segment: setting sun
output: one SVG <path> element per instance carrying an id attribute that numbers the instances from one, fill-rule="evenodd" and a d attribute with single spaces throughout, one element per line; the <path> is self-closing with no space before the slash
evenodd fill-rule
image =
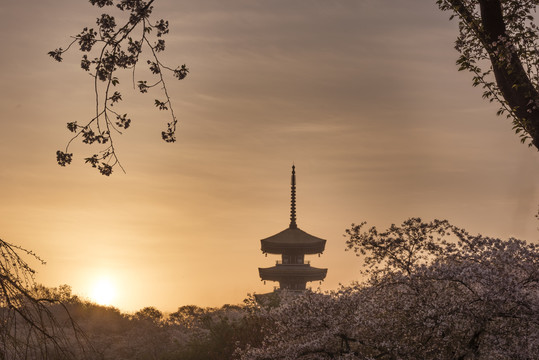
<path id="1" fill-rule="evenodd" d="M 96 281 L 92 289 L 91 295 L 91 299 L 97 303 L 101 305 L 110 305 L 114 299 L 116 294 L 115 288 L 109 278 L 102 278 Z"/>

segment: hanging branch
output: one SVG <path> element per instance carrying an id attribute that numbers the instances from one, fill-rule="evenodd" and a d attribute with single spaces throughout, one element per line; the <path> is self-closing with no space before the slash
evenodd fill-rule
<path id="1" fill-rule="evenodd" d="M 34 279 L 35 272 L 19 254 L 26 255 L 43 264 L 45 262 L 32 252 L 18 246 L 9 243 L 0 239 L 0 359 L 42 358 L 69 359 L 77 358 L 84 359 L 90 359 L 94 357 L 95 352 L 86 336 L 72 318 L 62 300 L 40 293 Z M 59 314 L 67 315 L 67 321 L 59 321 Z"/>
<path id="2" fill-rule="evenodd" d="M 128 14 L 128 18 L 123 26 L 119 27 L 114 17 L 106 13 L 97 19 L 98 30 L 86 27 L 77 34 L 65 49 L 59 48 L 47 53 L 55 60 L 61 63 L 63 55 L 76 43 L 82 53 L 81 68 L 89 73 L 94 79 L 95 105 L 95 115 L 83 125 L 75 121 L 66 123 L 68 130 L 73 133 L 64 150 L 57 150 L 57 162 L 61 167 L 72 163 L 73 155 L 69 150 L 73 140 L 79 139 L 86 144 L 101 144 L 101 151 L 85 158 L 85 162 L 98 169 L 101 174 L 108 176 L 112 173 L 114 167 L 118 166 L 125 172 L 118 157 L 112 133 L 120 134 L 131 125 L 131 118 L 126 114 L 112 108 L 122 100 L 122 94 L 113 88 L 121 83 L 116 74 L 119 69 L 132 69 L 133 83 L 135 83 L 135 69 L 144 48 L 149 49 L 151 60 L 146 60 L 150 72 L 158 77 L 157 82 L 149 84 L 144 80 L 139 80 L 136 85 L 141 93 L 147 93 L 149 89 L 159 85 L 163 92 L 164 100 L 154 100 L 159 110 L 169 111 L 172 119 L 162 133 L 162 139 L 167 142 L 176 142 L 175 136 L 178 120 L 173 110 L 171 101 L 162 72 L 167 71 L 179 80 L 185 79 L 189 71 L 185 64 L 174 69 L 162 64 L 158 57 L 159 53 L 165 50 L 165 41 L 162 37 L 169 32 L 169 22 L 161 19 L 153 24 L 149 22 L 154 0 L 145 1 L 139 0 L 89 0 L 91 4 L 99 7 L 114 6 L 122 12 Z M 93 51 L 99 54 L 92 58 L 88 55 Z M 155 39 L 149 37 L 155 30 Z M 133 35 L 140 31 L 139 36 Z"/>

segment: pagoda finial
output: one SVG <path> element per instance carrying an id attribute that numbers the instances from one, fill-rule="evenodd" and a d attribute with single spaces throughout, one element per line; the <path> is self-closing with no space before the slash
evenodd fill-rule
<path id="1" fill-rule="evenodd" d="M 297 228 L 296 219 L 296 188 L 295 169 L 295 165 L 292 166 L 291 188 L 291 202 L 290 223 L 290 228 Z"/>

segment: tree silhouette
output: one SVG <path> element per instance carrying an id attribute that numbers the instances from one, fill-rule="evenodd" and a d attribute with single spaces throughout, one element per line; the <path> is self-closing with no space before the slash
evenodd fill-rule
<path id="1" fill-rule="evenodd" d="M 114 108 L 122 99 L 122 94 L 114 88 L 121 82 L 117 74 L 119 69 L 132 69 L 133 84 L 135 84 L 136 67 L 142 59 L 141 54 L 144 48 L 148 50 L 150 55 L 146 62 L 149 71 L 156 78 L 153 82 L 138 80 L 135 85 L 142 94 L 160 85 L 164 98 L 155 100 L 155 105 L 158 109 L 170 112 L 171 120 L 161 135 L 165 142 L 175 142 L 175 135 L 178 121 L 167 89 L 163 72 L 169 72 L 178 80 L 184 79 L 189 71 L 185 64 L 174 68 L 164 65 L 159 59 L 159 54 L 165 50 L 164 36 L 169 33 L 168 21 L 161 19 L 152 23 L 150 17 L 152 13 L 154 0 L 89 0 L 91 4 L 100 8 L 112 7 L 108 13 L 104 13 L 97 20 L 97 29 L 86 27 L 78 34 L 73 39 L 65 49 L 58 48 L 48 53 L 53 59 L 59 62 L 63 60 L 62 56 L 76 44 L 82 53 L 81 68 L 93 77 L 95 96 L 95 114 L 91 119 L 81 124 L 76 121 L 68 122 L 67 127 L 73 135 L 64 149 L 56 152 L 58 165 L 65 166 L 71 163 L 74 154 L 69 151 L 72 142 L 79 137 L 84 144 L 101 144 L 101 151 L 85 158 L 85 162 L 98 169 L 101 174 L 109 176 L 116 165 L 123 169 L 117 154 L 112 133 L 120 133 L 131 126 L 131 119 L 127 113 L 121 113 Z M 111 13 L 118 10 L 123 21 L 123 25 L 118 25 L 116 19 Z"/>
<path id="2" fill-rule="evenodd" d="M 44 263 L 37 255 L 18 246 L 11 244 L 0 239 L 0 359 L 71 359 L 75 358 L 86 359 L 93 358 L 94 353 L 85 336 L 70 316 L 65 305 L 62 301 L 66 298 L 59 295 L 65 294 L 67 288 L 62 288 L 53 296 L 34 283 L 34 277 L 35 271 L 20 257 L 18 252 L 28 255 L 40 262 Z M 63 321 L 59 321 L 57 315 L 60 311 L 64 314 Z"/>
<path id="3" fill-rule="evenodd" d="M 520 137 L 521 141 L 539 149 L 539 68 L 538 29 L 532 14 L 536 12 L 538 2 L 534 0 L 436 0 L 441 10 L 453 12 L 450 18 L 459 17 L 459 33 L 455 46 L 461 55 L 457 61 L 460 70 L 470 71 L 473 75 L 473 86 L 480 86 L 484 88 L 483 98 L 500 103 L 499 115 L 505 115 L 512 120 L 514 130 Z"/>

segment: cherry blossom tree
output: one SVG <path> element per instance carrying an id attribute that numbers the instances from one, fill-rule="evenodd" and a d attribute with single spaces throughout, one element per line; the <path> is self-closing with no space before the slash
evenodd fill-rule
<path id="1" fill-rule="evenodd" d="M 460 70 L 467 70 L 473 74 L 473 86 L 480 86 L 484 89 L 483 98 L 500 103 L 497 115 L 505 115 L 512 120 L 514 130 L 520 137 L 521 141 L 539 149 L 539 96 L 538 89 L 539 81 L 538 28 L 533 17 L 539 4 L 538 0 L 435 0 L 442 10 L 452 12 L 451 18 L 455 17 L 459 18 L 459 33 L 455 46 L 461 55 L 457 61 Z"/>
<path id="2" fill-rule="evenodd" d="M 366 280 L 327 294 L 308 292 L 301 296 L 284 297 L 279 307 L 258 310 L 268 320 L 267 335 L 262 346 L 248 348 L 240 354 L 243 359 L 531 359 L 539 352 L 539 252 L 537 246 L 515 239 L 505 241 L 480 235 L 473 235 L 444 221 L 423 222 L 417 218 L 411 218 L 399 226 L 394 225 L 381 233 L 374 227 L 365 230 L 365 222 L 348 230 L 348 248 L 364 258 Z"/>
<path id="3" fill-rule="evenodd" d="M 98 169 L 101 174 L 108 176 L 112 173 L 114 167 L 118 166 L 123 169 L 116 152 L 113 136 L 114 132 L 120 134 L 131 126 L 131 119 L 127 113 L 120 112 L 117 107 L 122 98 L 121 92 L 116 88 L 120 83 L 119 70 L 131 70 L 133 85 L 142 93 L 147 93 L 151 89 L 157 87 L 162 88 L 162 99 L 155 99 L 154 104 L 159 110 L 170 111 L 171 120 L 161 135 L 165 142 L 176 142 L 175 134 L 178 121 L 165 81 L 164 73 L 167 72 L 179 80 L 185 79 L 189 71 L 185 64 L 172 69 L 160 61 L 159 54 L 165 50 L 165 35 L 169 33 L 169 22 L 163 19 L 152 22 L 150 18 L 155 0 L 88 0 L 92 5 L 111 9 L 97 18 L 97 28 L 86 27 L 72 39 L 65 49 L 58 48 L 48 53 L 56 61 L 61 62 L 65 53 L 73 46 L 78 46 L 82 54 L 80 65 L 82 69 L 92 76 L 95 95 L 95 113 L 89 120 L 81 122 L 71 121 L 67 123 L 67 129 L 73 133 L 64 150 L 57 150 L 57 163 L 63 167 L 71 163 L 74 154 L 70 152 L 70 146 L 74 140 L 79 139 L 84 143 L 101 145 L 101 150 L 89 157 L 85 158 L 85 162 Z M 152 81 L 135 79 L 137 65 L 141 62 L 145 62 L 150 74 L 156 79 Z M 150 54 L 146 59 L 142 57 L 143 48 Z M 118 12 L 118 17 L 113 16 L 114 11 Z"/>

